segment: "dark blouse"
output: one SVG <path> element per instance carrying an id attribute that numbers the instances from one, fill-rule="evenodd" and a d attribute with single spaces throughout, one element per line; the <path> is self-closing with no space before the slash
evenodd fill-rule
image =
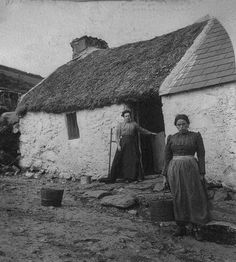
<path id="1" fill-rule="evenodd" d="M 143 134 L 148 135 L 152 134 L 153 133 L 139 126 L 136 122 L 132 121 L 133 122 L 127 122 L 119 123 L 116 129 L 116 140 L 119 141 L 120 137 L 124 136 L 125 135 L 133 135 L 133 136 L 137 134 L 137 132 L 139 132 Z"/>
<path id="2" fill-rule="evenodd" d="M 167 139 L 167 143 L 165 149 L 165 164 L 163 172 L 163 176 L 167 174 L 167 172 L 168 165 L 173 156 L 195 155 L 195 152 L 197 155 L 200 174 L 205 174 L 205 151 L 202 137 L 200 133 L 198 132 L 193 132 L 189 131 L 186 133 L 177 133 L 173 135 L 169 135 Z"/>

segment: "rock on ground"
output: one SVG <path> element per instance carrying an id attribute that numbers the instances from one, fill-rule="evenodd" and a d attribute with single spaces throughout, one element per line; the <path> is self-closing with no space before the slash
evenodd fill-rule
<path id="1" fill-rule="evenodd" d="M 104 197 L 101 201 L 101 205 L 106 206 L 112 206 L 120 208 L 128 208 L 136 204 L 136 199 L 134 196 L 130 195 L 120 194 L 117 195 L 110 196 Z"/>
<path id="2" fill-rule="evenodd" d="M 111 193 L 107 191 L 103 190 L 88 190 L 90 191 L 86 191 L 82 196 L 83 197 L 88 197 L 100 199 L 106 196 L 111 195 Z"/>

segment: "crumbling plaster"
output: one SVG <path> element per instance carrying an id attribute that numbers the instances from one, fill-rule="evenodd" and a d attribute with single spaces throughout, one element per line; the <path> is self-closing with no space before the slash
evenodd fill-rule
<path id="1" fill-rule="evenodd" d="M 107 175 L 108 171 L 109 149 L 110 130 L 117 125 L 117 122 L 122 120 L 120 114 L 124 107 L 123 105 L 114 105 L 110 107 L 106 107 L 94 110 L 85 110 L 77 112 L 77 120 L 80 133 L 80 139 L 68 140 L 65 114 L 61 114 L 33 113 L 29 112 L 25 117 L 20 120 L 20 125 L 21 135 L 20 139 L 21 161 L 21 166 L 28 168 L 32 168 L 36 170 L 46 170 L 47 173 L 56 175 L 60 177 L 68 177 L 72 176 L 77 178 L 84 174 L 93 176 L 95 178 Z M 116 146 L 114 143 L 112 146 L 112 155 L 113 157 Z"/>

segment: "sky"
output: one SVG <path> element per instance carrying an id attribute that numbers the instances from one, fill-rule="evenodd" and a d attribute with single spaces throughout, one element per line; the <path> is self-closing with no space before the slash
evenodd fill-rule
<path id="1" fill-rule="evenodd" d="M 208 14 L 217 18 L 223 25 L 229 34 L 236 51 L 236 0 L 183 0 L 109 1 L 59 0 L 0 0 L 0 64 L 15 68 L 35 74 L 39 74 L 45 77 L 57 68 L 71 59 L 72 55 L 72 50 L 69 44 L 73 39 L 84 35 L 88 35 L 100 38 L 106 41 L 111 48 L 119 46 L 127 43 L 150 39 L 156 36 L 170 32 L 186 26 L 195 22 L 202 17 Z"/>

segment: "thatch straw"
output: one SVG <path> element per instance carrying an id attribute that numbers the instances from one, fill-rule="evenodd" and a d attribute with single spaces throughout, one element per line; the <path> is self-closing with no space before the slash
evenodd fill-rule
<path id="1" fill-rule="evenodd" d="M 123 103 L 131 100 L 141 100 L 154 95 L 158 96 L 158 92 L 160 85 L 176 64 L 182 57 L 205 26 L 206 22 L 191 25 L 174 32 L 146 41 L 129 44 L 116 48 L 96 51 L 81 60 L 74 60 L 60 67 L 46 79 L 35 88 L 24 96 L 18 107 L 24 108 L 28 111 L 42 111 L 54 113 L 58 113 L 86 109 L 92 109 L 109 105 Z"/>

